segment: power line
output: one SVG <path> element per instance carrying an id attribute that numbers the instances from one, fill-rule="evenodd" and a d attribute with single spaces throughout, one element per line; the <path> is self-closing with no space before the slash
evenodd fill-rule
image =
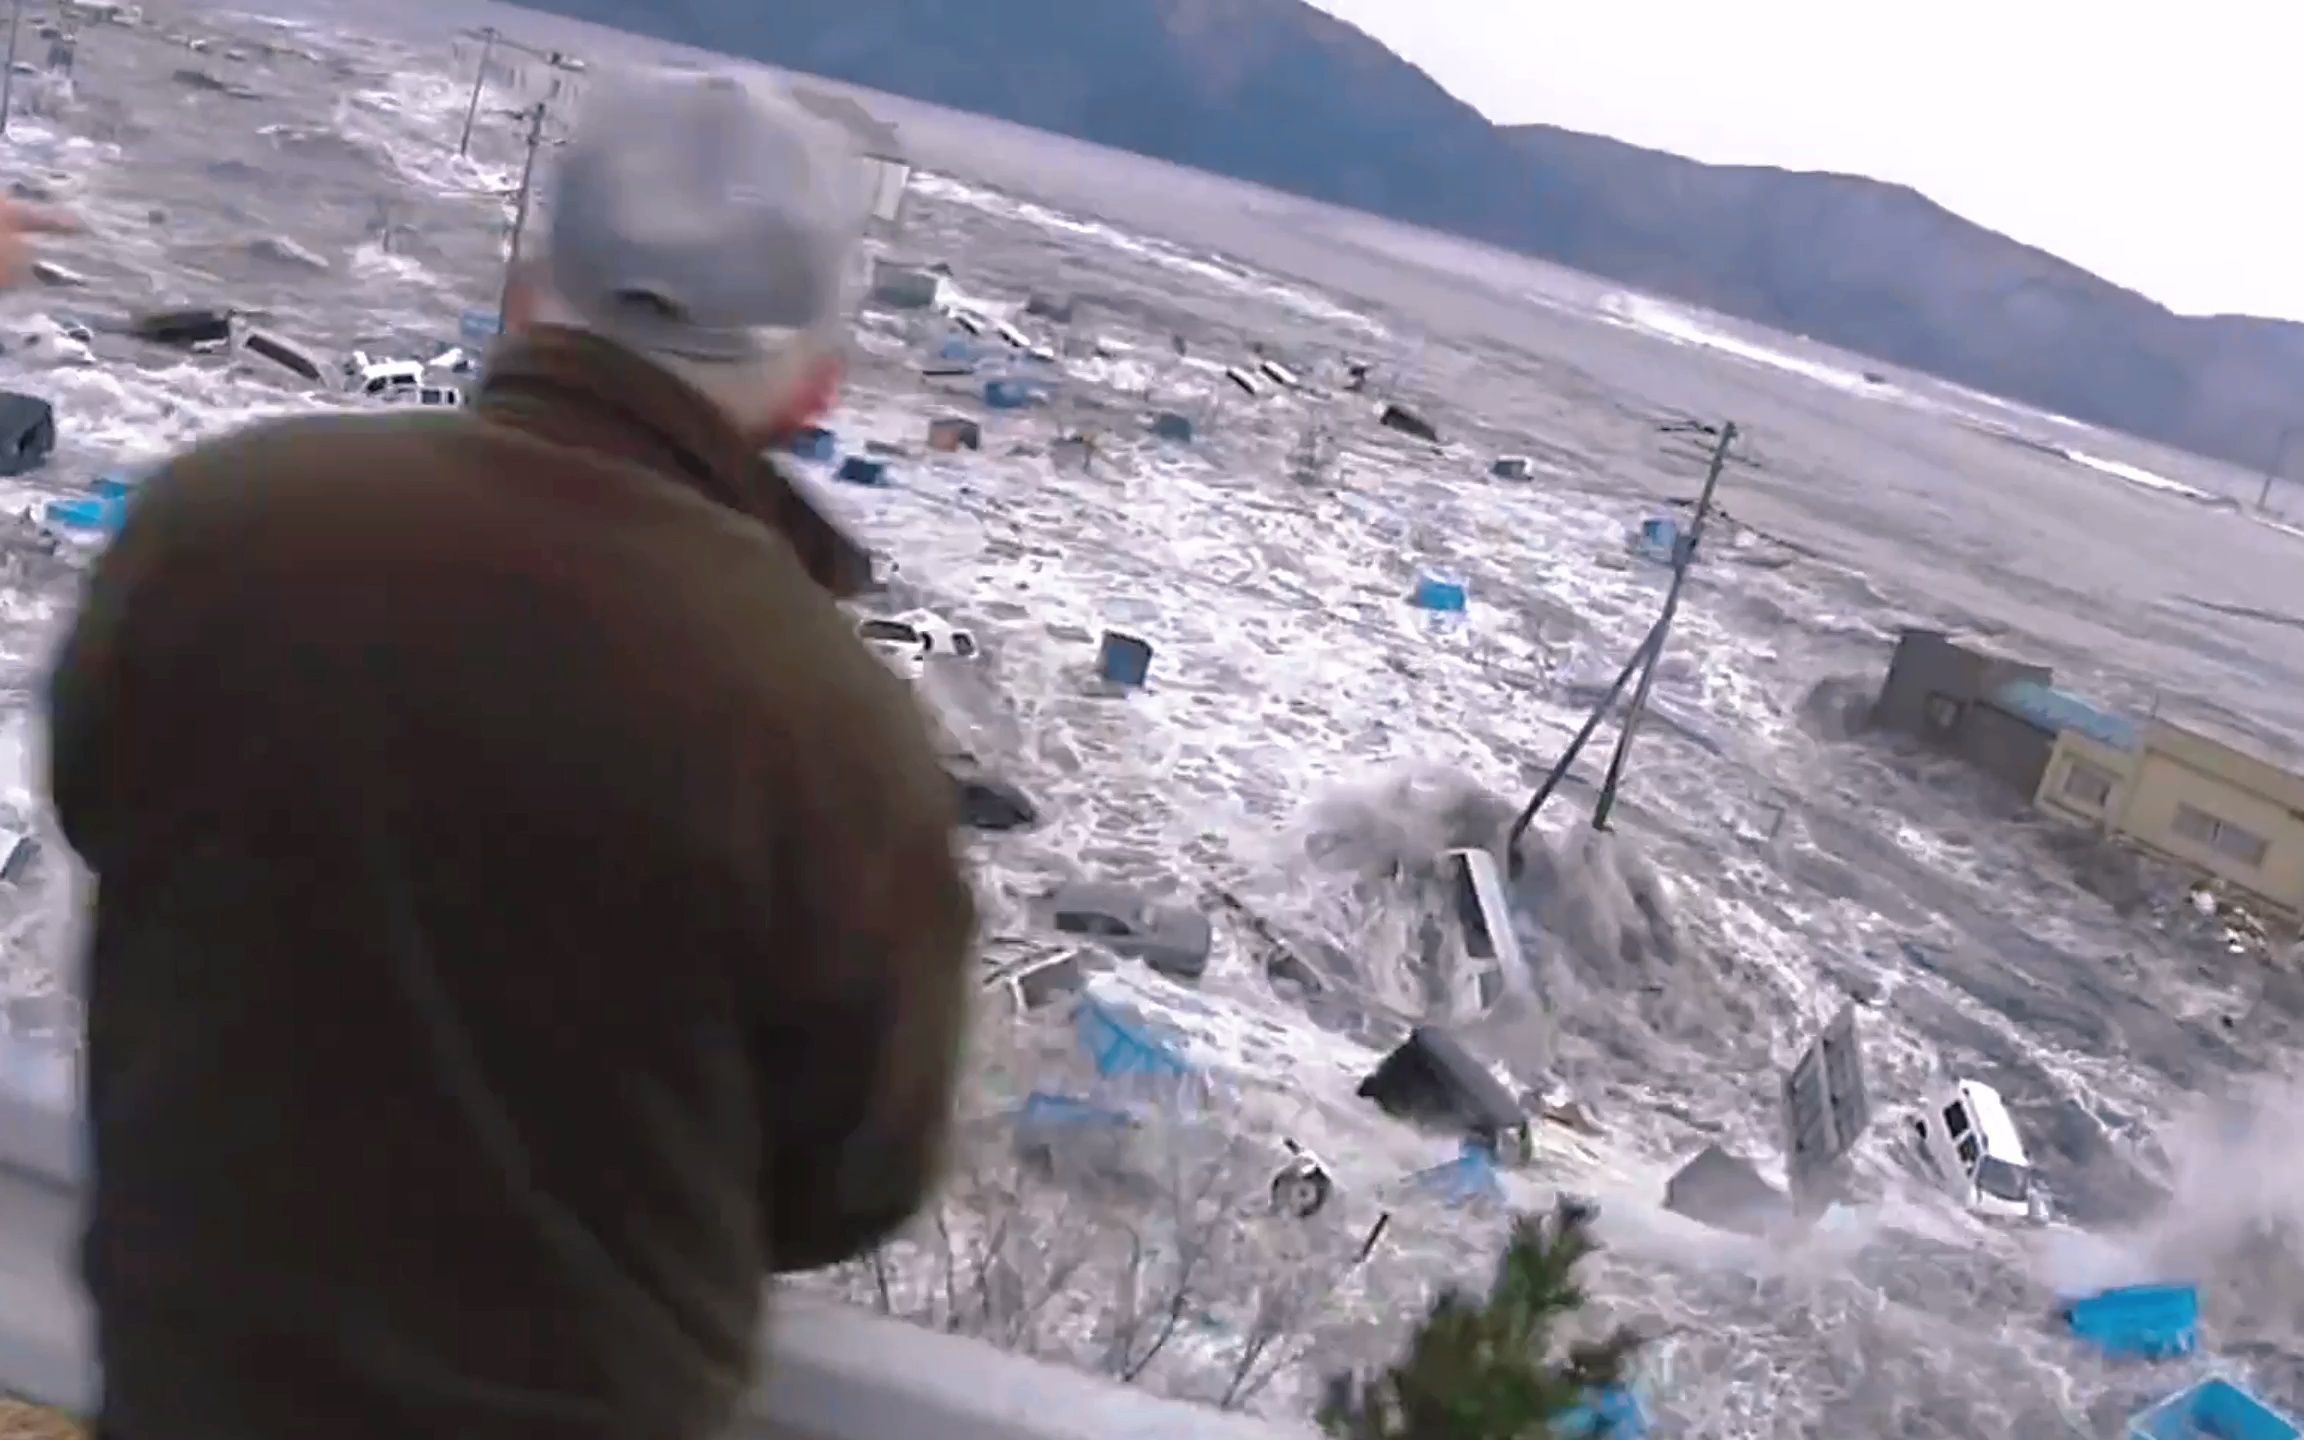
<path id="1" fill-rule="evenodd" d="M 466 34 L 465 38 L 477 38 L 483 43 L 459 140 L 458 155 L 468 155 L 481 100 L 495 53 L 498 49 L 509 50 L 542 61 L 555 70 L 577 74 L 587 68 L 580 58 L 561 50 L 545 50 L 533 47 L 504 34 L 492 26 L 485 26 Z"/>

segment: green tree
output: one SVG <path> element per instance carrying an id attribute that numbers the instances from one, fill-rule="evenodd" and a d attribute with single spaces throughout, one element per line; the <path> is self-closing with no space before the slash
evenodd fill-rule
<path id="1" fill-rule="evenodd" d="M 1338 1440 L 1552 1440 L 1557 1420 L 1580 1401 L 1621 1382 L 1640 1341 L 1635 1332 L 1620 1328 L 1605 1338 L 1573 1344 L 1555 1359 L 1554 1327 L 1581 1307 L 1587 1297 L 1573 1276 L 1579 1262 L 1599 1247 L 1591 1234 L 1591 1207 L 1564 1198 L 1550 1217 L 1527 1215 L 1516 1219 L 1489 1292 L 1483 1300 L 1452 1288 L 1437 1296 L 1402 1359 L 1376 1376 L 1342 1375 L 1330 1379 L 1318 1419 L 1324 1431 Z"/>

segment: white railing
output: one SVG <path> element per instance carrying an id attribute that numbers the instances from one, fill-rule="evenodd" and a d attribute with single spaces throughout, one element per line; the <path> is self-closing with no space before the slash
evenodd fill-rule
<path id="1" fill-rule="evenodd" d="M 1161 1400 L 1142 1391 L 812 1297 L 779 1293 L 766 1383 L 753 1395 L 734 1440 L 1196 1440 L 1308 1440 L 1309 1432 Z M 73 1273 L 81 1170 L 78 1126 L 69 1108 L 0 1083 L 0 1391 L 85 1414 L 97 1394 L 86 1307 Z"/>

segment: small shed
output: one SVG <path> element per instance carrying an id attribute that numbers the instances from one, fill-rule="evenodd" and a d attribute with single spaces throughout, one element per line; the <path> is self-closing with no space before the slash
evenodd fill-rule
<path id="1" fill-rule="evenodd" d="M 1709 1144 L 1675 1173 L 1666 1186 L 1664 1208 L 1714 1228 L 1747 1235 L 1761 1235 L 1791 1214 L 1788 1196 L 1768 1183 L 1749 1162 Z"/>
<path id="2" fill-rule="evenodd" d="M 1439 444 L 1438 431 L 1428 420 L 1396 403 L 1388 403 L 1379 414 L 1379 423 L 1384 427 L 1430 443 Z"/>
<path id="3" fill-rule="evenodd" d="M 802 107 L 845 132 L 857 155 L 859 195 L 869 223 L 894 230 L 902 224 L 913 166 L 902 145 L 897 128 L 873 115 L 866 107 L 850 97 L 810 87 L 794 87 L 793 97 Z"/>
<path id="4" fill-rule="evenodd" d="M 189 348 L 197 345 L 226 343 L 232 338 L 231 312 L 224 308 L 203 306 L 174 308 L 137 313 L 129 322 L 130 332 L 138 338 L 158 343 Z"/>
<path id="5" fill-rule="evenodd" d="M 1437 1026 L 1420 1026 L 1361 1082 L 1356 1093 L 1395 1117 L 1422 1124 L 1457 1129 L 1491 1148 L 1501 1157 L 1525 1157 L 1528 1144 L 1528 1118 L 1499 1080 L 1450 1032 Z"/>
<path id="6" fill-rule="evenodd" d="M 962 417 L 943 417 L 931 421 L 928 433 L 929 450 L 948 453 L 960 450 L 980 451 L 982 444 L 981 426 L 975 421 Z"/>
<path id="7" fill-rule="evenodd" d="M 11 476 L 24 474 L 43 466 L 56 448 L 57 435 L 53 406 L 44 399 L 14 392 L 0 391 L 0 475 Z"/>
<path id="8" fill-rule="evenodd" d="M 907 266 L 877 258 L 873 260 L 870 284 L 871 296 L 874 302 L 892 309 L 907 310 L 933 309 L 942 302 L 945 278 L 929 270 Z"/>
<path id="9" fill-rule="evenodd" d="M 1095 882 L 1074 882 L 1061 887 L 1049 900 L 1050 916 L 1056 930 L 1088 936 L 1121 955 L 1142 959 L 1151 969 L 1175 979 L 1197 979 L 1205 972 L 1214 940 L 1207 916 L 1186 907 L 1160 904 L 1127 886 Z"/>
<path id="10" fill-rule="evenodd" d="M 309 350 L 295 342 L 267 330 L 251 328 L 241 338 L 242 351 L 266 360 L 308 381 L 322 382 L 326 376 L 322 364 Z"/>
<path id="11" fill-rule="evenodd" d="M 1030 827 L 1039 820 L 1037 808 L 1020 788 L 992 776 L 967 769 L 955 769 L 952 774 L 963 825 L 971 829 L 1000 832 Z"/>

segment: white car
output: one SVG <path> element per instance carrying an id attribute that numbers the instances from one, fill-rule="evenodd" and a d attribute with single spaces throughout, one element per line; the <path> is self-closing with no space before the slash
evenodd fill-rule
<path id="1" fill-rule="evenodd" d="M 1976 1080 L 1956 1079 L 1939 1101 L 1912 1119 L 1915 1137 L 1935 1177 L 1959 1200 L 1978 1215 L 2005 1220 L 2044 1220 L 2046 1207 L 2016 1125 L 1997 1090 Z"/>
<path id="2" fill-rule="evenodd" d="M 1270 1182 L 1270 1202 L 1275 1213 L 1296 1218 L 1309 1218 L 1325 1207 L 1335 1190 L 1335 1182 L 1325 1163 L 1315 1154 L 1292 1139 L 1283 1138 L 1282 1143 L 1287 1157 Z"/>
<path id="3" fill-rule="evenodd" d="M 917 610 L 890 617 L 867 616 L 858 622 L 857 635 L 906 681 L 918 681 L 931 658 L 974 660 L 981 652 L 971 631 L 954 625 L 929 611 Z"/>
<path id="4" fill-rule="evenodd" d="M 1531 988 L 1530 974 L 1514 931 L 1503 875 L 1493 856 L 1485 849 L 1454 849 L 1440 857 L 1447 901 L 1424 940 L 1427 993 L 1436 1019 L 1459 1023 L 1475 1020 L 1492 1012 L 1508 991 Z"/>

